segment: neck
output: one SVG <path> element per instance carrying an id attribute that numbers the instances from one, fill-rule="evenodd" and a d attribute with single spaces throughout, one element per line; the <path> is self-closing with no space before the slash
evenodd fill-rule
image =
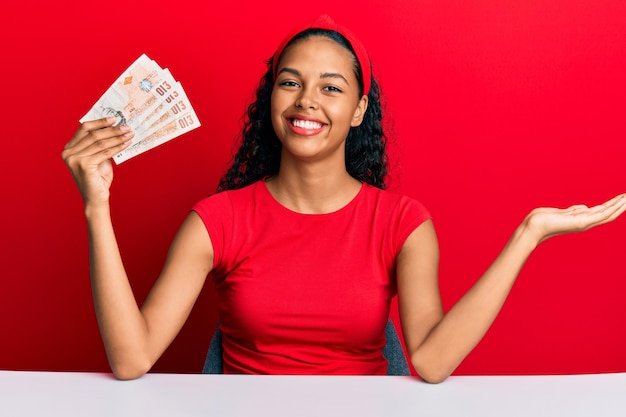
<path id="1" fill-rule="evenodd" d="M 361 188 L 361 183 L 347 173 L 343 165 L 339 168 L 328 167 L 323 164 L 289 164 L 282 160 L 279 174 L 267 180 L 267 186 L 270 192 L 277 201 L 290 210 L 305 214 L 321 214 L 334 212 L 344 207 L 357 195 Z"/>

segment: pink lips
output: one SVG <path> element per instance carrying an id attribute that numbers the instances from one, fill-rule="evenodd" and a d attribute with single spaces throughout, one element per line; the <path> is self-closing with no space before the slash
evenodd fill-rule
<path id="1" fill-rule="evenodd" d="M 319 133 L 325 128 L 326 124 L 318 120 L 301 116 L 293 116 L 286 119 L 291 130 L 296 134 L 302 136 L 311 136 L 315 135 Z"/>

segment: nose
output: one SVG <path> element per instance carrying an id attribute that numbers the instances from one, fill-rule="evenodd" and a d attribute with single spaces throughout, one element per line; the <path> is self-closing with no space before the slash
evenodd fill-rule
<path id="1" fill-rule="evenodd" d="M 304 109 L 317 109 L 319 104 L 317 98 L 315 90 L 312 88 L 308 88 L 304 87 L 306 88 L 302 88 L 301 92 L 297 98 L 295 105 L 296 107 Z"/>

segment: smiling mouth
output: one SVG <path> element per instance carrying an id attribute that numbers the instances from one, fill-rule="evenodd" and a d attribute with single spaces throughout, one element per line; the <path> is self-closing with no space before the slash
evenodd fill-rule
<path id="1" fill-rule="evenodd" d="M 312 130 L 319 129 L 323 127 L 322 123 L 309 120 L 305 120 L 294 118 L 292 118 L 288 120 L 293 126 L 299 128 L 308 130 Z"/>

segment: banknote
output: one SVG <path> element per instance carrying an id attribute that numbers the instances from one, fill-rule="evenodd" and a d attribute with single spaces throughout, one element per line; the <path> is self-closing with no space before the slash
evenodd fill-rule
<path id="1" fill-rule="evenodd" d="M 189 110 L 184 114 L 173 118 L 164 124 L 159 126 L 159 128 L 148 136 L 141 139 L 113 157 L 114 161 L 119 164 L 146 151 L 154 148 L 183 134 L 200 127 L 200 123 L 196 114 L 193 108 L 189 107 Z"/>
<path id="2" fill-rule="evenodd" d="M 175 79 L 169 69 L 160 67 L 156 62 L 143 54 L 124 71 L 106 91 L 89 111 L 80 119 L 81 123 L 91 120 L 113 116 L 117 118 L 116 125 L 129 125 L 135 134 L 131 146 L 113 158 L 118 164 L 200 126 L 199 121 L 180 82 Z"/>
<path id="3" fill-rule="evenodd" d="M 178 81 L 174 87 L 163 101 L 148 115 L 143 119 L 142 124 L 135 129 L 135 134 L 141 136 L 146 137 L 150 135 L 173 118 L 181 116 L 185 114 L 191 110 L 191 106 L 188 98 L 180 83 Z"/>
<path id="4" fill-rule="evenodd" d="M 80 119 L 81 123 L 85 121 L 114 115 L 118 120 L 118 124 L 126 124 L 134 129 L 140 124 L 142 119 L 156 108 L 173 87 L 174 81 L 153 61 L 144 54 L 137 59 L 109 88 L 87 114 Z"/>

